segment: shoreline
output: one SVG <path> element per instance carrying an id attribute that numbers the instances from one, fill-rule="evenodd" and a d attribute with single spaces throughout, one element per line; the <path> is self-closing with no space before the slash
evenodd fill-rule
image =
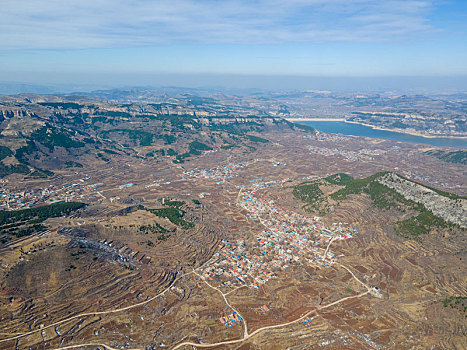
<path id="1" fill-rule="evenodd" d="M 339 121 L 344 122 L 346 121 L 345 118 L 283 118 L 286 119 L 286 120 L 291 122 L 302 121 Z"/>
<path id="2" fill-rule="evenodd" d="M 396 128 L 392 129 L 381 127 L 376 126 L 369 124 L 351 121 L 344 121 L 347 123 L 361 125 L 369 127 L 375 130 L 380 130 L 385 131 L 396 132 L 401 134 L 405 134 L 426 138 L 439 138 L 456 139 L 463 140 L 467 139 L 467 136 L 462 136 L 440 135 L 435 135 L 425 134 L 420 132 L 414 131 L 405 131 L 405 129 L 400 129 Z"/>
<path id="3" fill-rule="evenodd" d="M 467 136 L 462 136 L 440 135 L 433 135 L 425 134 L 420 132 L 412 131 L 408 131 L 404 129 L 398 129 L 396 128 L 392 129 L 376 126 L 369 124 L 358 122 L 353 121 L 349 121 L 343 118 L 283 118 L 291 122 L 304 121 L 322 121 L 339 122 L 343 122 L 351 124 L 355 124 L 369 127 L 375 130 L 394 132 L 415 136 L 432 139 L 439 138 L 466 140 Z"/>

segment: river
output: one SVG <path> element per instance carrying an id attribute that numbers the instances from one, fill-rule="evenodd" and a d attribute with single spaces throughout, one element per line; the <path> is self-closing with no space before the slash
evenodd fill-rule
<path id="1" fill-rule="evenodd" d="M 438 137 L 432 138 L 425 137 L 401 133 L 391 131 L 374 129 L 368 126 L 351 123 L 347 123 L 342 121 L 294 121 L 297 123 L 305 124 L 323 132 L 357 136 L 362 136 L 404 142 L 428 144 L 434 146 L 441 146 L 461 148 L 467 148 L 467 139 L 459 139 Z"/>

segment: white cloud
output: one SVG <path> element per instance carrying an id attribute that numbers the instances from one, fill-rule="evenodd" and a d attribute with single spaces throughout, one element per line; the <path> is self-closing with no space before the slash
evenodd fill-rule
<path id="1" fill-rule="evenodd" d="M 378 42 L 398 39 L 409 36 L 430 33 L 436 30 L 427 22 L 427 16 L 432 6 L 431 0 L 247 0 L 52 0 L 0 0 L 0 47 L 4 49 L 75 49 L 144 46 L 179 43 L 208 44 L 264 44 L 304 42 Z"/>

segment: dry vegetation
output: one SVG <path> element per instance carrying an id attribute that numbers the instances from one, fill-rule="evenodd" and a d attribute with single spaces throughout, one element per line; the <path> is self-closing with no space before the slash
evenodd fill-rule
<path id="1" fill-rule="evenodd" d="M 467 188 L 464 165 L 444 162 L 427 154 L 419 146 L 328 135 L 324 140 L 313 133 L 294 129 L 285 124 L 260 130 L 249 129 L 248 133 L 270 141 L 266 142 L 204 127 L 192 133 L 185 130 L 174 145 L 161 139 L 148 146 L 126 135 L 115 136 L 112 142 L 101 139 L 102 145 L 68 150 L 59 147 L 51 153 L 44 148 L 38 160 L 30 153 L 27 166 L 48 169 L 55 174 L 39 179 L 28 175 L 12 174 L 5 177 L 4 189 L 14 193 L 55 185 L 81 184 L 80 201 L 87 203 L 87 207 L 40 222 L 45 228 L 22 237 L 2 232 L 5 239 L 0 246 L 1 275 L 0 280 L 0 349 L 52 349 L 83 344 L 104 344 L 113 348 L 149 349 L 172 348 L 183 342 L 214 343 L 232 340 L 237 342 L 210 348 L 253 349 L 395 349 L 465 349 L 466 325 L 465 300 L 467 285 L 465 273 L 465 231 L 456 226 L 433 226 L 424 234 L 404 237 L 397 234 L 398 223 L 416 216 L 419 208 L 389 192 L 374 192 L 378 185 L 365 185 L 368 190 L 347 190 L 354 179 L 363 179 L 381 171 L 392 171 L 416 180 L 422 177 L 425 185 L 466 196 Z M 245 338 L 242 322 L 227 328 L 219 319 L 233 312 L 222 296 L 193 272 L 205 264 L 225 241 L 243 241 L 247 249 L 254 249 L 257 235 L 265 229 L 262 224 L 247 217 L 248 212 L 236 204 L 240 187 L 258 178 L 283 181 L 278 186 L 259 190 L 256 197 L 272 200 L 281 207 L 309 216 L 321 215 L 326 226 L 336 222 L 348 222 L 358 230 L 357 237 L 332 242 L 331 249 L 338 262 L 329 267 L 310 266 L 303 261 L 297 261 L 258 288 L 222 289 L 226 299 L 246 320 L 249 336 Z M 309 154 L 308 145 L 357 151 L 364 148 L 385 150 L 381 155 L 362 161 L 348 161 L 343 156 Z M 157 153 L 159 149 L 175 149 L 178 155 L 190 152 L 189 143 L 199 140 L 213 149 L 190 148 L 196 151 L 177 160 L 177 156 Z M 60 167 L 55 152 L 67 154 L 65 160 L 80 163 L 83 167 Z M 196 177 L 187 175 L 192 169 L 217 169 Z M 369 293 L 364 286 L 379 286 L 381 299 Z M 257 307 L 268 305 L 269 312 L 259 312 Z M 108 161 L 95 155 L 101 152 Z M 227 166 L 236 170 L 222 172 Z M 236 147 L 224 146 L 235 141 Z M 135 142 L 128 147 L 122 145 L 127 142 Z M 275 328 L 263 328 L 289 323 Z"/>

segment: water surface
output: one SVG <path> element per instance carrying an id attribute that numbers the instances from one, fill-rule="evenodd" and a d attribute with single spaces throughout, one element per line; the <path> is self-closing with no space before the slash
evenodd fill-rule
<path id="1" fill-rule="evenodd" d="M 342 121 L 303 121 L 297 122 L 295 122 L 310 126 L 318 130 L 329 133 L 334 133 L 346 135 L 361 136 L 404 142 L 419 143 L 428 144 L 434 146 L 443 146 L 461 148 L 467 148 L 467 139 L 456 139 L 439 137 L 431 138 L 395 132 L 391 131 L 374 129 L 368 126 L 344 122 Z"/>

